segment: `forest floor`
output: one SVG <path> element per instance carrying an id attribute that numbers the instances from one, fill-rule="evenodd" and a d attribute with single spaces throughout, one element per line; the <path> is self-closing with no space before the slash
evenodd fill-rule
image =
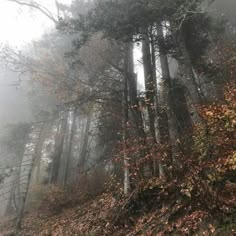
<path id="1" fill-rule="evenodd" d="M 56 211 L 38 211 L 34 213 L 27 213 L 24 218 L 21 236 L 68 236 L 72 235 L 83 236 L 133 236 L 138 235 L 146 236 L 179 235 L 212 235 L 227 236 L 236 235 L 236 216 L 231 213 L 227 215 L 221 215 L 217 210 L 200 204 L 185 197 L 181 197 L 174 185 L 166 186 L 158 179 L 153 179 L 140 188 L 135 191 L 127 198 L 113 191 L 104 193 L 90 200 L 86 201 L 82 204 L 58 208 Z M 12 235 L 8 233 L 2 235 Z"/>

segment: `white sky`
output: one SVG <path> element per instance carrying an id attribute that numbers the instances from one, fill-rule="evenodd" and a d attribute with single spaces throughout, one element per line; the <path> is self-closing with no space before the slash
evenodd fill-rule
<path id="1" fill-rule="evenodd" d="M 45 16 L 40 13 L 25 6 L 20 6 L 7 0 L 0 0 L 0 46 L 6 43 L 10 46 L 20 48 L 25 46 L 33 40 L 39 39 L 46 30 L 55 29 L 55 25 Z M 27 121 L 31 119 L 31 114 L 28 101 L 28 97 L 23 89 L 18 89 L 14 86 L 9 86 L 13 84 L 18 81 L 18 74 L 3 70 L 0 67 L 0 134 L 2 127 L 8 123 L 11 123 Z M 55 11 L 55 0 L 38 0 L 42 4 L 46 6 L 50 9 Z M 67 2 L 70 0 L 59 0 L 59 2 Z"/>
<path id="2" fill-rule="evenodd" d="M 47 30 L 54 27 L 54 24 L 45 16 L 41 13 L 33 10 L 26 6 L 20 6 L 15 3 L 11 2 L 7 0 L 0 0 L 0 43 L 7 43 L 13 46 L 21 46 L 33 40 L 37 39 Z M 52 12 L 56 10 L 55 5 L 55 0 L 38 0 L 38 2 L 47 7 Z M 59 2 L 64 3 L 70 3 L 72 0 L 59 0 Z"/>

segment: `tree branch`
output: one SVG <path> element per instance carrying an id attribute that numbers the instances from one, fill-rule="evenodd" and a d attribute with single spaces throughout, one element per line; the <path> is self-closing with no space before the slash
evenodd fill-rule
<path id="1" fill-rule="evenodd" d="M 8 0 L 9 2 L 13 2 L 23 6 L 26 6 L 31 7 L 39 11 L 49 18 L 52 21 L 56 24 L 58 23 L 58 19 L 56 19 L 50 11 L 45 7 L 41 5 L 35 1 L 31 1 L 17 0 Z"/>

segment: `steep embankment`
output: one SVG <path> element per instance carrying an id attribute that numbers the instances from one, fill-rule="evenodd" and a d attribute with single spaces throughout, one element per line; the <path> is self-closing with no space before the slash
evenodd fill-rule
<path id="1" fill-rule="evenodd" d="M 236 235 L 236 226 L 235 222 L 224 222 L 226 215 L 221 214 L 211 207 L 203 207 L 199 202 L 193 201 L 188 198 L 183 197 L 174 185 L 165 186 L 157 178 L 147 183 L 138 191 L 133 192 L 129 198 L 120 197 L 120 199 L 115 198 L 114 193 L 106 193 L 81 205 L 74 206 L 73 208 L 64 208 L 59 213 L 55 213 L 50 215 L 38 212 L 37 214 L 27 215 L 24 220 L 22 235 L 26 236 L 39 235 L 65 236 L 76 235 L 110 236 L 155 235 Z M 233 215 L 228 214 L 228 219 L 233 218 Z M 234 186 L 234 194 L 236 194 L 236 186 Z"/>
<path id="2" fill-rule="evenodd" d="M 143 179 L 138 182 L 134 191 L 127 197 L 123 196 L 121 186 L 113 178 L 107 184 L 103 194 L 93 194 L 86 189 L 87 184 L 77 184 L 78 189 L 74 186 L 66 191 L 53 186 L 39 208 L 35 213 L 26 213 L 23 222 L 21 236 L 68 236 L 73 235 L 86 236 L 130 236 L 141 235 L 145 236 L 180 235 L 212 235 L 227 236 L 236 235 L 236 157 L 235 153 L 236 141 L 235 129 L 236 125 L 236 84 L 233 80 L 226 87 L 224 102 L 211 104 L 203 106 L 199 110 L 205 122 L 203 126 L 196 127 L 193 137 L 194 144 L 192 150 L 188 155 L 179 155 L 181 163 L 177 168 L 169 167 L 169 173 L 161 180 L 157 177 Z"/>

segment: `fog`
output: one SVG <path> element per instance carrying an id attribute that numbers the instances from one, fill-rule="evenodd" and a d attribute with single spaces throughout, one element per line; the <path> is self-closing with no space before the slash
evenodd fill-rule
<path id="1" fill-rule="evenodd" d="M 2 129 L 9 123 L 28 122 L 32 121 L 32 116 L 30 108 L 29 99 L 27 92 L 27 90 L 23 87 L 27 85 L 25 85 L 20 82 L 19 75 L 16 73 L 8 71 L 4 69 L 2 69 L 0 73 L 0 129 Z"/>
<path id="2" fill-rule="evenodd" d="M 213 9 L 220 14 L 223 14 L 230 22 L 232 24 L 235 26 L 236 26 L 236 20 L 235 13 L 236 5 L 236 1 L 232 0 L 226 0 L 224 1 L 220 0 L 216 0 L 214 4 L 213 5 Z"/>
<path id="3" fill-rule="evenodd" d="M 167 1 L 167 8 L 163 3 L 160 7 L 157 1 L 129 1 L 121 0 L 117 1 L 81 0 L 0 0 L 0 181 L 0 230 L 12 230 L 13 235 L 29 235 L 39 235 L 39 228 L 30 228 L 28 233 L 27 217 L 44 214 L 46 218 L 59 213 L 63 218 L 63 209 L 74 208 L 103 194 L 111 194 L 109 198 L 114 202 L 124 200 L 118 207 L 127 202 L 118 213 L 125 209 L 135 221 L 141 213 L 153 209 L 145 201 L 145 196 L 153 204 L 154 195 L 161 202 L 156 212 L 166 212 L 166 202 L 178 210 L 178 200 L 182 206 L 189 206 L 190 211 L 196 207 L 198 212 L 202 211 L 201 201 L 213 191 L 212 198 L 221 191 L 219 187 L 235 181 L 234 164 L 235 153 L 233 148 L 235 121 L 233 110 L 229 103 L 233 100 L 231 92 L 224 98 L 226 85 L 234 82 L 235 77 L 234 57 L 236 30 L 236 0 L 216 0 L 209 8 L 205 8 L 206 1 L 191 5 L 188 1 Z M 227 114 L 214 114 L 224 107 Z M 164 201 L 174 192 L 178 193 L 169 201 Z M 173 190 L 160 195 L 173 185 Z M 210 199 L 212 207 L 219 207 Z M 219 155 L 224 148 L 226 154 Z M 221 127 L 225 119 L 228 123 Z M 171 9 L 174 3 L 177 9 Z M 225 199 L 219 197 L 215 201 Z M 105 228 L 111 225 L 107 223 Z"/>

